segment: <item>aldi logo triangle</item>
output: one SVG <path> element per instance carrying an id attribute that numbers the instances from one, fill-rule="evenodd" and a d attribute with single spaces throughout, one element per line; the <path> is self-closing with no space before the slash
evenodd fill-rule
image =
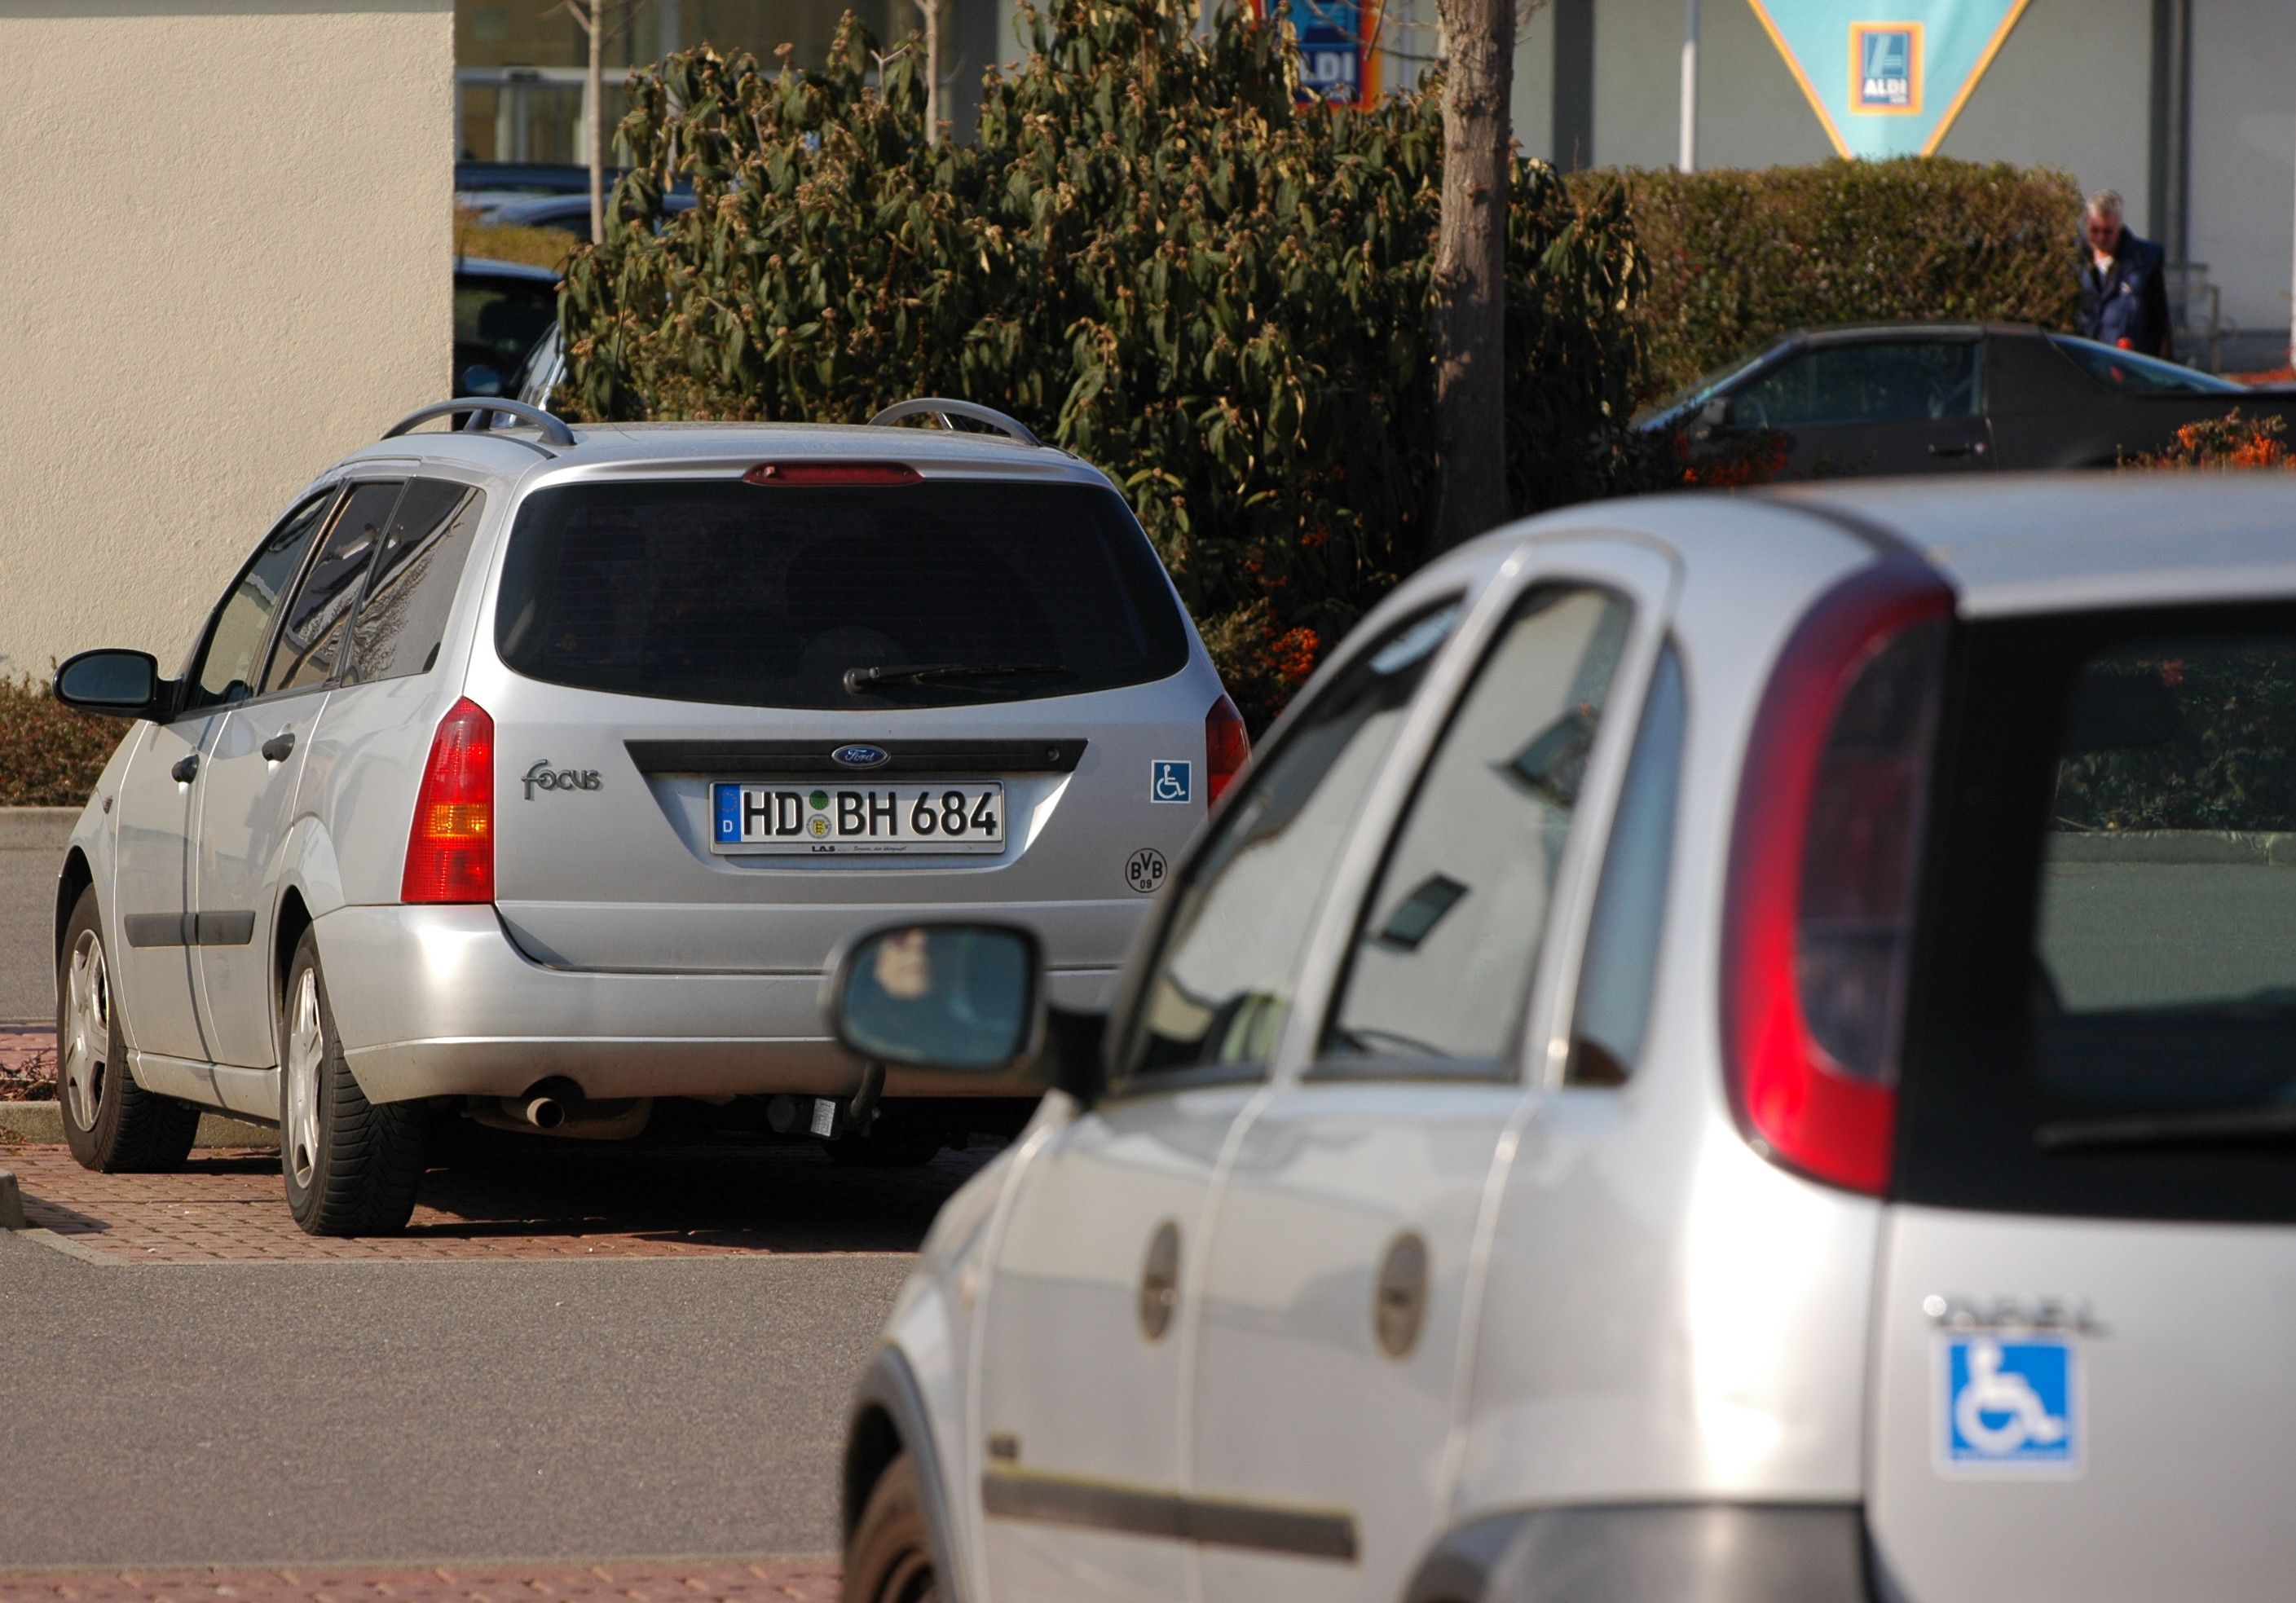
<path id="1" fill-rule="evenodd" d="M 1748 0 L 1797 80 L 1837 152 L 1846 159 L 1933 154 L 2021 14 L 2029 0 Z"/>

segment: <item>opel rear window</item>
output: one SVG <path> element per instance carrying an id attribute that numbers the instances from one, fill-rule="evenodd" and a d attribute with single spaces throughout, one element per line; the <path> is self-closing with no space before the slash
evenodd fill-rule
<path id="1" fill-rule="evenodd" d="M 1105 487 L 1071 484 L 927 479 L 909 483 L 822 487 L 734 480 L 585 484 L 546 488 L 527 498 L 512 536 L 497 613 L 496 649 L 509 667 L 533 679 L 581 688 L 688 702 L 821 709 L 964 705 L 1075 694 L 1152 681 L 1178 672 L 1187 658 L 1186 628 L 1157 556 L 1121 499 Z"/>
<path id="2" fill-rule="evenodd" d="M 2106 1216 L 2250 1220 L 2296 1219 L 2296 609 L 2276 606 L 2131 612 L 1980 624 L 1964 631 L 1949 698 L 1938 827 L 1924 908 L 1901 1096 L 1898 1183 L 1906 1198 L 1950 1206 Z"/>

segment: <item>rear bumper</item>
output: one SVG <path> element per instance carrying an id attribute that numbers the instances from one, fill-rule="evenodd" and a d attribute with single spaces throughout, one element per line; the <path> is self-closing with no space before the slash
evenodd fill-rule
<path id="1" fill-rule="evenodd" d="M 385 1102 L 445 1095 L 515 1096 L 546 1077 L 572 1079 L 590 1099 L 668 1096 L 711 1097 L 789 1092 L 835 1096 L 852 1092 L 861 1068 L 823 1029 L 817 974 L 636 974 L 565 971 L 531 962 L 510 942 L 491 906 L 348 906 L 326 914 L 315 926 L 332 1012 L 354 1075 L 370 1100 Z M 1054 970 L 1048 988 L 1061 1006 L 1088 1010 L 1105 1006 L 1115 970 L 1100 968 Z M 888 1075 L 885 1095 L 1015 1094 L 1015 1086 L 896 1070 Z"/>

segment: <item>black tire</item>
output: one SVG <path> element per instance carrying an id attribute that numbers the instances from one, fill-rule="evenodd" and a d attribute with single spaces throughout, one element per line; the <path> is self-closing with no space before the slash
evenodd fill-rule
<path id="1" fill-rule="evenodd" d="M 193 1105 L 147 1091 L 135 1083 L 127 1067 L 127 1051 L 95 894 L 92 887 L 82 891 L 66 928 L 57 975 L 57 1092 L 68 1147 L 82 1166 L 102 1173 L 151 1173 L 180 1168 L 193 1145 L 201 1110 Z"/>
<path id="2" fill-rule="evenodd" d="M 940 1603 L 943 1595 L 913 1462 L 904 1454 L 895 1458 L 874 1484 L 844 1555 L 841 1598 L 848 1603 Z"/>
<path id="3" fill-rule="evenodd" d="M 307 929 L 297 945 L 283 991 L 280 1029 L 282 1165 L 289 1208 L 299 1227 L 310 1235 L 355 1236 L 394 1233 L 411 1217 L 424 1165 L 424 1108 L 421 1103 L 370 1104 L 348 1068 L 332 1017 L 314 934 Z"/>

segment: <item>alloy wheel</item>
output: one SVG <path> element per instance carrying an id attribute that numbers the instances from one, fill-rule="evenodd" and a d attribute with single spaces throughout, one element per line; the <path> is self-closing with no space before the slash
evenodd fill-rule
<path id="1" fill-rule="evenodd" d="M 306 967 L 299 973 L 288 1009 L 288 1036 L 284 1059 L 284 1157 L 297 1186 L 308 1187 L 312 1182 L 318 1141 L 318 1076 L 324 1047 L 315 969 Z"/>
<path id="2" fill-rule="evenodd" d="M 105 955 L 99 934 L 92 929 L 83 930 L 71 953 L 67 979 L 66 1038 L 60 1044 L 60 1075 L 65 1108 L 78 1129 L 93 1130 L 102 1103 L 111 1054 L 112 1009 Z"/>

